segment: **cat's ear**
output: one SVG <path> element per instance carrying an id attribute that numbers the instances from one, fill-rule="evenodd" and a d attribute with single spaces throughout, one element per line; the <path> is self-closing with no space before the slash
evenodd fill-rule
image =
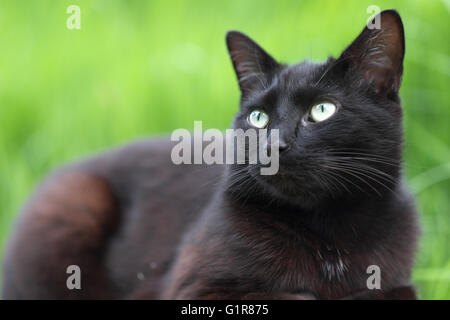
<path id="1" fill-rule="evenodd" d="M 403 70 L 403 60 L 405 48 L 403 24 L 399 15 L 396 10 L 386 10 L 378 14 L 364 29 L 361 33 L 354 41 L 341 55 L 337 60 L 345 65 L 353 66 L 360 71 L 364 79 L 373 85 L 377 93 L 387 95 L 398 92 L 400 86 Z"/>
<path id="2" fill-rule="evenodd" d="M 270 55 L 255 42 L 243 33 L 236 31 L 229 31 L 226 36 L 226 41 L 229 53 L 237 76 L 242 93 L 250 91 L 256 87 L 264 84 L 267 79 L 267 76 L 275 70 L 279 65 Z"/>

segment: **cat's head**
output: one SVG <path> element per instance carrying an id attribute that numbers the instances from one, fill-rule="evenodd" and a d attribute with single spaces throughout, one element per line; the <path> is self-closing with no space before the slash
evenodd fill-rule
<path id="1" fill-rule="evenodd" d="M 250 38 L 240 32 L 232 31 L 227 34 L 226 40 L 241 91 L 240 109 L 233 122 L 233 128 L 245 129 L 262 126 L 268 129 L 279 129 L 280 152 L 278 173 L 272 176 L 261 176 L 257 165 L 235 165 L 233 181 L 245 181 L 244 175 L 261 189 L 267 190 L 273 196 L 290 201 L 314 205 L 319 201 L 359 194 L 382 196 L 395 187 L 400 173 L 402 134 L 402 113 L 398 92 L 402 78 L 404 49 L 404 30 L 399 14 L 393 10 L 382 11 L 377 18 L 380 22 L 379 28 L 370 29 L 367 25 L 361 33 L 342 53 L 337 59 L 329 58 L 325 63 L 302 62 L 294 65 L 280 64 Z M 251 183 L 247 185 L 236 183 L 235 188 L 251 188 Z"/>

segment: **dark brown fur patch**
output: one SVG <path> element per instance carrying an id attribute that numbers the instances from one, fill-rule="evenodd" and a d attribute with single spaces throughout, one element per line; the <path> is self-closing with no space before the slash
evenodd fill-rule
<path id="1" fill-rule="evenodd" d="M 113 293 L 109 291 L 108 275 L 102 261 L 106 248 L 108 239 L 117 217 L 115 200 L 107 183 L 100 178 L 82 172 L 64 172 L 56 175 L 44 183 L 25 208 L 17 227 L 17 231 L 11 241 L 6 258 L 5 268 L 10 269 L 4 285 L 4 298 L 8 300 L 9 287 L 15 288 L 14 296 L 26 299 L 39 298 L 61 298 L 94 297 L 112 297 Z M 66 284 L 67 277 L 66 268 L 70 265 L 76 265 L 81 267 L 82 290 L 68 290 Z"/>

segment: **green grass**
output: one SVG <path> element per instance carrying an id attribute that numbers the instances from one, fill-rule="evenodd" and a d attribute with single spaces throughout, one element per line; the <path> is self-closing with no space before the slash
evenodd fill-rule
<path id="1" fill-rule="evenodd" d="M 225 32 L 230 29 L 242 30 L 252 36 L 277 58 L 286 62 L 295 62 L 303 59 L 322 60 L 329 55 L 337 55 L 359 33 L 367 19 L 366 11 L 367 5 L 376 4 L 383 9 L 391 8 L 393 1 L 286 1 L 268 2 L 259 0 L 245 1 L 132 1 L 93 0 L 61 1 L 40 0 L 28 1 L 9 0 L 0 3 L 0 150 L 0 256 L 17 211 L 37 182 L 52 168 L 90 153 L 145 135 L 167 132 L 180 127 L 192 128 L 194 120 L 204 120 L 204 127 L 227 128 L 237 108 L 238 89 L 224 43 Z M 422 214 L 423 234 L 414 275 L 421 297 L 427 299 L 450 299 L 450 103 L 448 86 L 450 74 L 449 35 L 449 1 L 430 1 L 394 1 L 405 23 L 406 47 L 405 71 L 401 93 L 404 102 L 406 139 L 406 172 Z M 66 7 L 74 2 L 81 7 L 82 30 L 67 30 L 66 25 Z"/>

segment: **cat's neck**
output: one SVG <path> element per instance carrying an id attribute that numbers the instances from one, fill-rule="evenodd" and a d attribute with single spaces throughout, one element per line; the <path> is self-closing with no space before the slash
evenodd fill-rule
<path id="1" fill-rule="evenodd" d="M 224 184 L 221 195 L 218 200 L 223 208 L 227 208 L 223 214 L 238 220 L 243 219 L 260 219 L 269 223 L 273 221 L 279 224 L 284 224 L 294 232 L 302 232 L 306 229 L 311 232 L 333 241 L 338 238 L 342 240 L 348 238 L 353 242 L 360 238 L 381 237 L 389 229 L 385 222 L 400 220 L 396 216 L 398 207 L 402 201 L 402 195 L 400 189 L 380 194 L 367 194 L 363 193 L 319 202 L 314 207 L 310 202 L 305 205 L 294 203 L 277 198 L 271 198 L 265 193 L 263 188 L 259 188 L 255 185 L 252 193 L 246 194 Z"/>

